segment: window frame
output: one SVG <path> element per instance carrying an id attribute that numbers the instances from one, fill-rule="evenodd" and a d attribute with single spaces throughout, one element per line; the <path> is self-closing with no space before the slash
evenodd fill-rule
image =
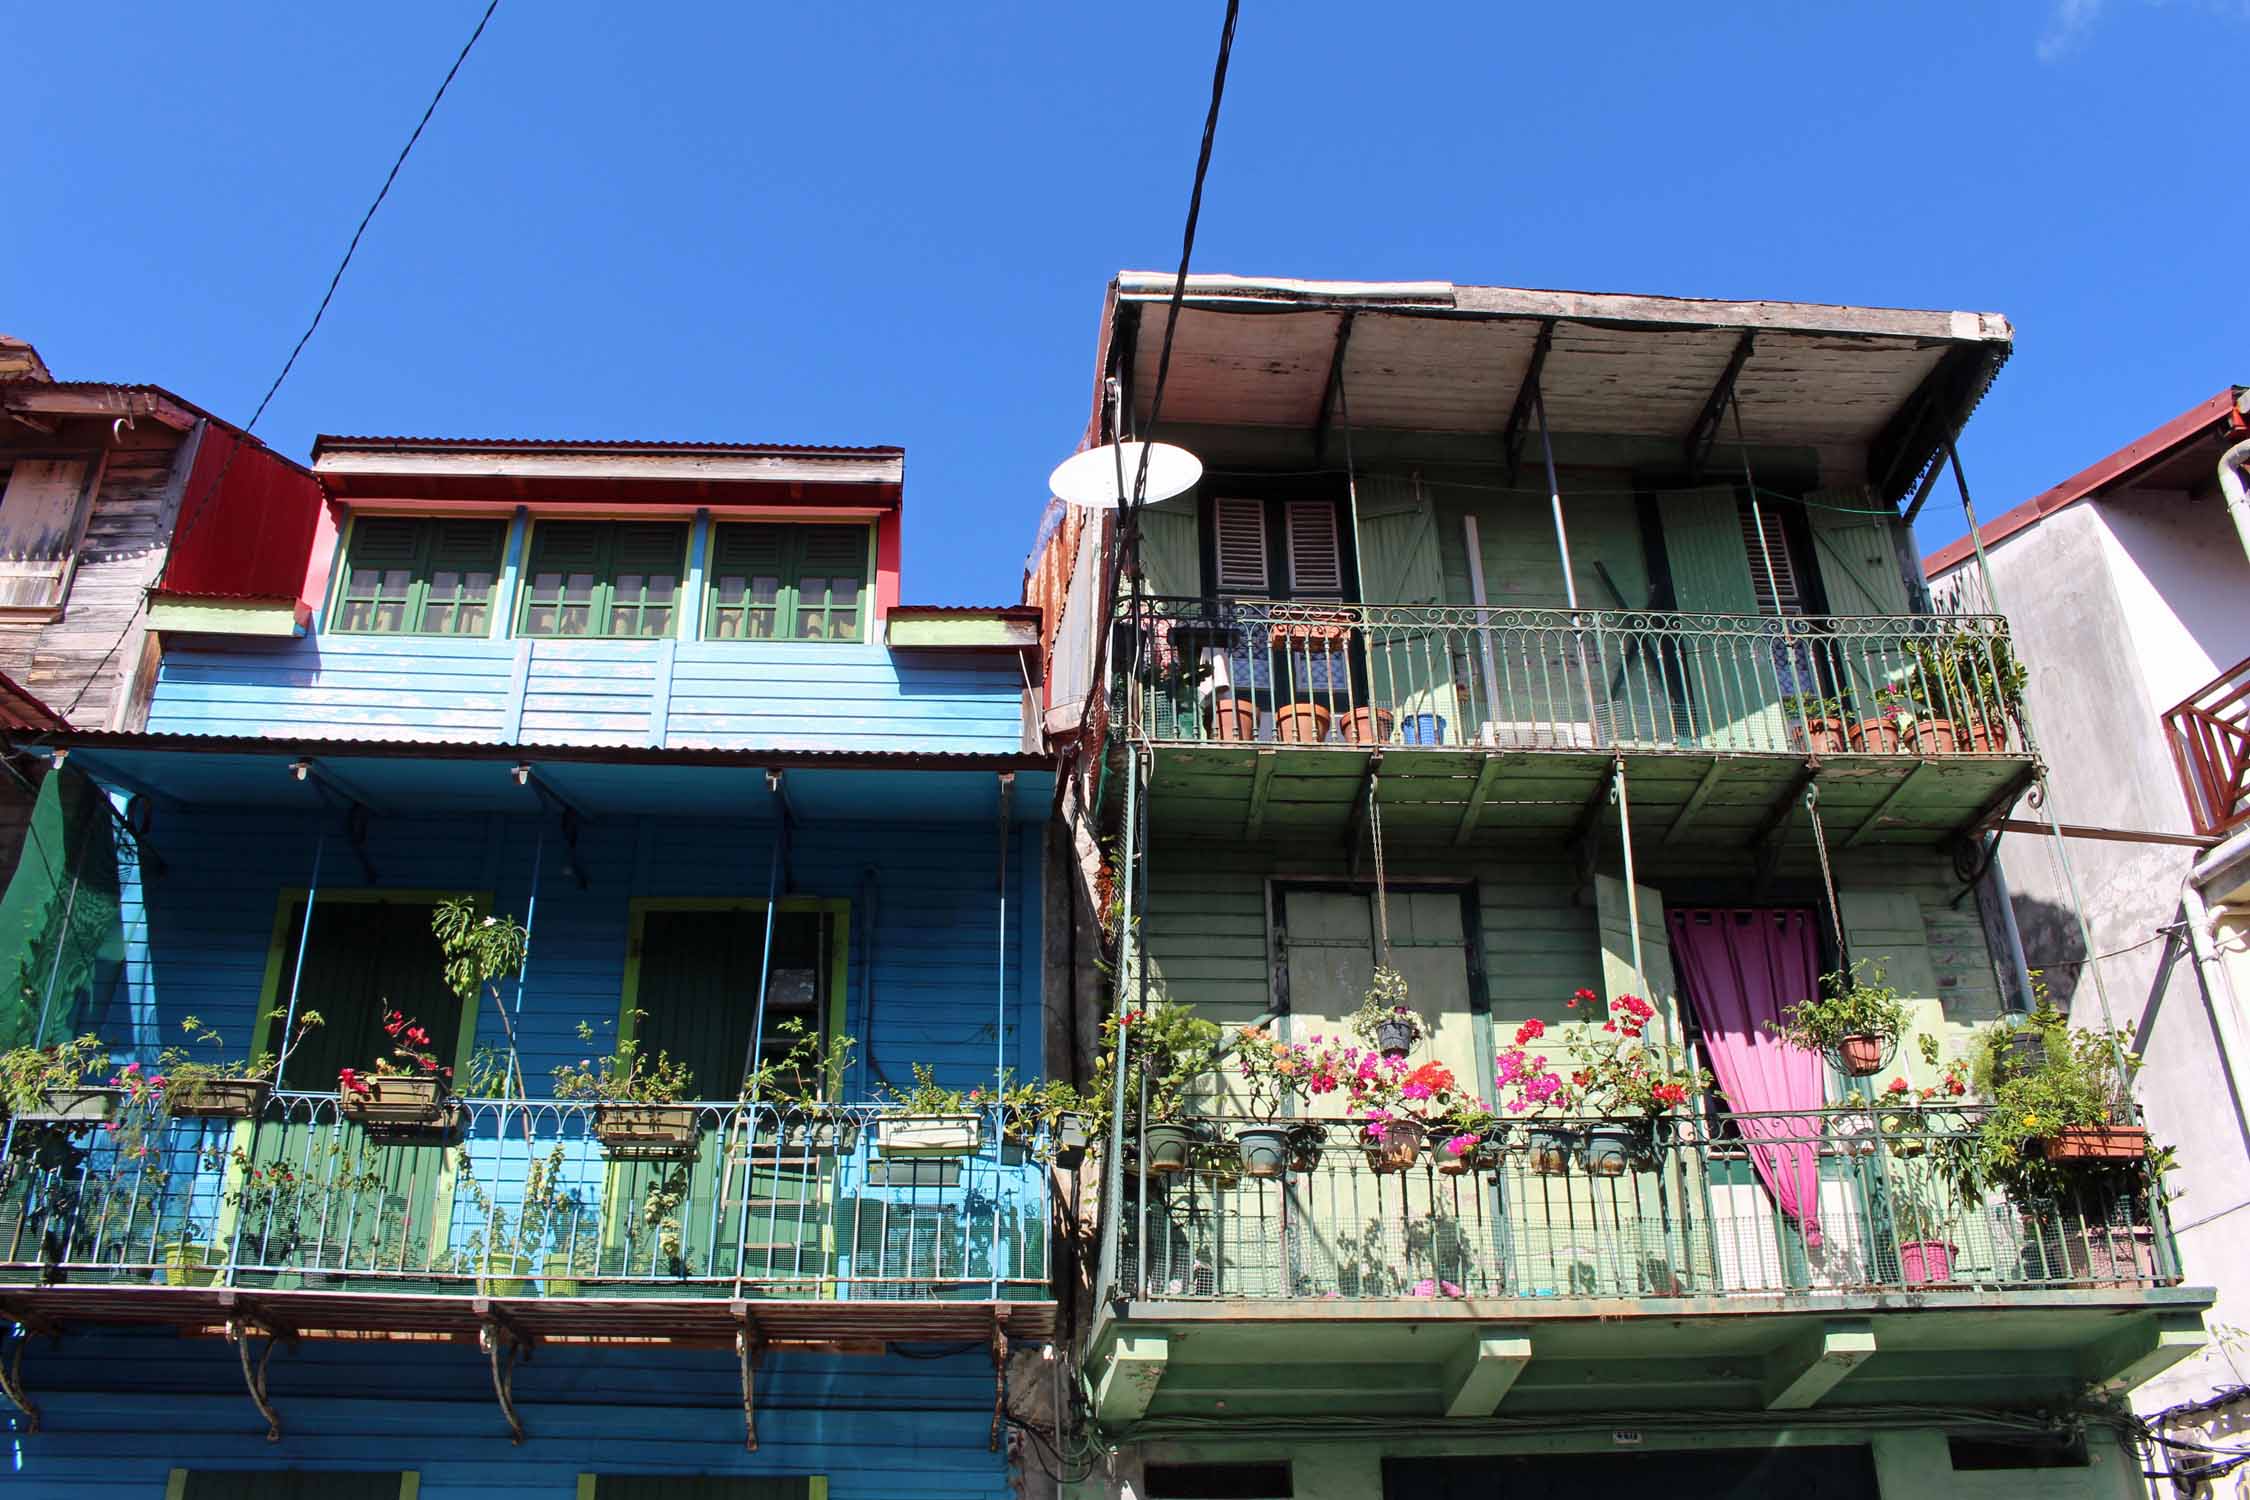
<path id="1" fill-rule="evenodd" d="M 352 515 L 341 548 L 326 630 L 331 634 L 367 637 L 415 637 L 431 639 L 492 639 L 498 625 L 506 568 L 509 522 L 501 518 L 376 514 Z M 496 538 L 490 556 L 491 581 L 484 603 L 486 620 L 483 630 L 433 630 L 426 627 L 427 610 L 431 607 L 431 577 L 441 566 L 437 542 L 443 524 L 460 519 L 495 528 Z M 353 555 L 365 521 L 402 520 L 418 527 L 405 604 L 406 625 L 398 629 L 344 624 L 344 615 L 354 602 L 367 602 L 378 609 L 385 601 L 380 594 L 355 600 L 352 585 Z M 439 605 L 459 610 L 461 601 L 457 594 Z M 443 562 L 457 571 L 468 572 L 467 565 Z"/>
<path id="2" fill-rule="evenodd" d="M 689 583 L 695 524 L 681 519 L 641 520 L 613 517 L 532 517 L 527 527 L 511 615 L 511 635 L 520 639 L 566 641 L 600 640 L 655 641 L 680 638 Z M 558 526 L 600 527 L 601 534 L 592 571 L 594 579 L 586 606 L 590 623 L 604 627 L 581 632 L 533 631 L 528 626 L 529 613 L 541 604 L 535 597 L 534 579 L 541 529 Z M 657 607 L 647 599 L 645 583 L 640 600 L 621 606 L 616 596 L 617 546 L 621 528 L 632 525 L 677 527 L 680 537 L 673 593 L 668 603 Z M 607 628 L 615 608 L 634 608 L 637 619 L 645 619 L 649 610 L 658 607 L 669 609 L 673 617 L 663 632 L 618 631 Z M 577 606 L 558 598 L 553 605 L 558 609 Z"/>
<path id="3" fill-rule="evenodd" d="M 1207 599 L 1234 599 L 1273 603 L 1350 604 L 1359 602 L 1359 562 L 1348 497 L 1309 483 L 1244 482 L 1224 496 L 1205 494 L 1200 509 L 1203 596 Z M 1258 589 L 1221 586 L 1219 508 L 1222 502 L 1262 506 L 1265 556 L 1265 587 Z M 1293 508 L 1309 504 L 1327 505 L 1333 524 L 1339 590 L 1299 588 L 1291 530 Z"/>
<path id="4" fill-rule="evenodd" d="M 875 571 L 876 528 L 872 523 L 807 521 L 713 520 L 706 548 L 703 595 L 698 628 L 700 640 L 729 643 L 867 645 L 871 634 L 870 603 Z M 720 541 L 725 530 L 761 526 L 776 528 L 782 535 L 782 554 L 777 569 L 779 583 L 771 610 L 777 627 L 786 619 L 789 632 L 762 636 L 746 634 L 722 635 L 718 628 L 721 609 L 741 614 L 746 624 L 752 609 L 747 591 L 740 602 L 724 603 L 718 586 Z M 796 633 L 802 607 L 799 585 L 806 572 L 805 545 L 816 528 L 862 533 L 852 637 L 807 636 Z M 823 604 L 824 619 L 832 620 L 843 611 L 834 605 Z"/>

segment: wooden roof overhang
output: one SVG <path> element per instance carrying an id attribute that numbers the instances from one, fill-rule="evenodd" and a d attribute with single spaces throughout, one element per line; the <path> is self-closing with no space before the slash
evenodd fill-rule
<path id="1" fill-rule="evenodd" d="M 1696 750 L 1525 750 L 1232 744 L 1153 747 L 1147 809 L 1157 838 L 1263 840 L 1358 847 L 1366 841 L 1366 802 L 1372 778 L 1387 845 L 1449 848 L 1567 846 L 1597 828 L 1610 846 L 1617 838 L 1617 814 L 1608 797 L 1614 763 L 1624 761 L 1634 845 L 1652 856 L 1670 846 L 1701 859 L 1726 849 L 1769 862 L 1813 853 L 1812 822 L 1802 805 L 1812 787 L 1830 853 L 1873 846 L 1943 847 L 2004 817 L 2034 778 L 2035 762 L 2027 755 L 1785 754 Z M 1107 802 L 1122 801 L 1124 763 L 1119 749 L 1107 780 Z"/>
<path id="2" fill-rule="evenodd" d="M 1191 276 L 1178 322 L 1162 415 L 1165 424 L 1323 429 L 1343 388 L 1354 427 L 1470 434 L 1520 432 L 1533 371 L 1554 432 L 1733 443 L 1732 421 L 1716 422 L 1729 393 L 1738 396 L 1744 439 L 1755 445 L 1804 445 L 1865 451 L 1866 479 L 1889 501 L 1903 499 L 1975 407 L 2012 347 L 2012 328 L 2000 314 L 1455 286 L 1447 282 L 1372 283 Z M 1147 423 L 1174 277 L 1170 273 L 1126 272 L 1118 277 L 1106 345 L 1131 397 L 1137 427 Z"/>

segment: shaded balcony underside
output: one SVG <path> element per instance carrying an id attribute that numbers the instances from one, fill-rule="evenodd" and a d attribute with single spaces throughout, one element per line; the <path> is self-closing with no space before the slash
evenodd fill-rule
<path id="1" fill-rule="evenodd" d="M 2089 1392 L 2135 1384 L 2200 1348 L 2207 1288 L 2113 1288 L 2096 1291 L 1780 1295 L 1755 1299 L 1380 1299 L 1295 1303 L 1159 1300 L 1116 1303 L 1094 1331 L 1089 1373 L 1104 1401 L 1104 1425 L 1149 1437 L 1169 1419 L 1234 1421 L 1329 1412 L 1404 1419 L 1536 1417 L 1561 1413 L 1708 1410 L 1771 1412 L 1876 1404 L 2020 1406 L 2067 1403 Z"/>
<path id="2" fill-rule="evenodd" d="M 1596 826 L 1615 829 L 1608 803 L 1612 753 L 1587 751 L 1236 745 L 1158 746 L 1148 796 L 1153 831 L 1187 836 L 1311 841 L 1358 838 L 1370 775 L 1375 777 L 1384 832 L 1388 838 L 1464 845 L 1565 842 Z M 1830 850 L 1872 844 L 1938 846 L 2002 816 L 2033 780 L 2034 762 L 2024 755 L 1792 755 L 1664 750 L 1622 751 L 1635 838 L 1700 847 L 1811 846 L 1812 832 L 1801 807 L 1805 786 L 1814 785 Z M 1117 751 L 1110 800 L 1122 797 L 1124 754 Z"/>
<path id="3" fill-rule="evenodd" d="M 436 1336 L 475 1339 L 480 1329 L 497 1322 L 530 1339 L 590 1343 L 669 1343 L 731 1347 L 736 1333 L 747 1328 L 760 1341 L 874 1346 L 898 1341 L 989 1340 L 997 1328 L 1011 1339 L 1046 1339 L 1056 1330 L 1056 1305 L 1050 1301 L 852 1301 L 803 1298 L 776 1300 L 693 1297 L 571 1298 L 453 1296 L 365 1291 L 260 1290 L 64 1283 L 12 1289 L 0 1302 L 0 1314 L 35 1331 L 63 1332 L 73 1325 L 165 1325 L 193 1332 L 220 1333 L 231 1320 L 298 1337 L 427 1339 Z"/>

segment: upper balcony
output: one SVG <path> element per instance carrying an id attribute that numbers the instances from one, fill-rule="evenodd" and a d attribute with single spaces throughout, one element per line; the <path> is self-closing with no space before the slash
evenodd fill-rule
<path id="1" fill-rule="evenodd" d="M 2195 832 L 2208 837 L 2225 837 L 2250 824 L 2250 660 L 2244 660 L 2210 682 L 2162 716 L 2166 740 L 2172 752 Z"/>

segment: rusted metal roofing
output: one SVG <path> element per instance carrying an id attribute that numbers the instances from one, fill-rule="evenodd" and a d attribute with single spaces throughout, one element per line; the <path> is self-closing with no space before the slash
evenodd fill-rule
<path id="1" fill-rule="evenodd" d="M 1980 526 L 1978 534 L 1987 548 L 2036 524 L 2060 509 L 2108 490 L 2140 482 L 2155 488 L 2196 487 L 2167 484 L 2157 471 L 2183 459 L 2191 469 L 2182 479 L 2214 485 L 2218 450 L 2250 433 L 2250 415 L 2244 411 L 2250 388 L 2230 386 L 2045 491 Z M 1924 560 L 1925 576 L 1933 579 L 1954 569 L 1974 555 L 1974 542 L 1966 536 L 1929 554 Z"/>
<path id="2" fill-rule="evenodd" d="M 893 615 L 943 616 L 948 615 L 973 616 L 1001 616 L 1037 620 L 1041 614 L 1040 606 L 1028 604 L 1010 605 L 893 605 L 887 613 Z"/>
<path id="3" fill-rule="evenodd" d="M 4 673 L 0 673 L 0 729 L 15 731 L 70 731 L 72 726 L 40 699 Z"/>

